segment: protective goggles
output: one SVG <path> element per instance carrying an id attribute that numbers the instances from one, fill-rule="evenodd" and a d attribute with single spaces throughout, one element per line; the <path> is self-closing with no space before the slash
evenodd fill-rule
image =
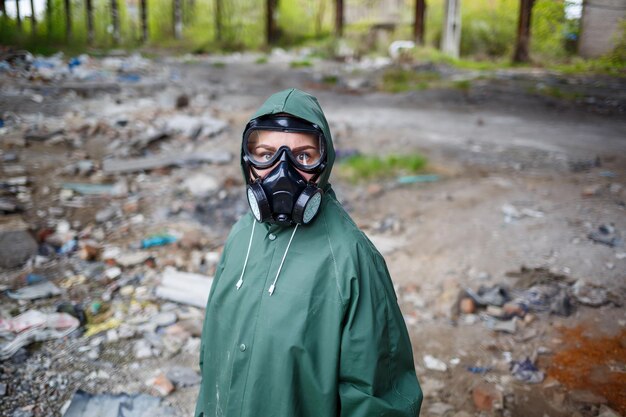
<path id="1" fill-rule="evenodd" d="M 281 159 L 281 155 L 286 154 L 288 158 L 295 167 L 306 172 L 314 172 L 323 168 L 326 156 L 324 135 L 321 130 L 315 125 L 302 120 L 286 116 L 280 116 L 266 119 L 255 119 L 250 122 L 244 134 L 243 143 L 244 160 L 257 169 L 268 169 Z M 275 135 L 270 132 L 297 133 L 288 137 L 282 135 Z"/>

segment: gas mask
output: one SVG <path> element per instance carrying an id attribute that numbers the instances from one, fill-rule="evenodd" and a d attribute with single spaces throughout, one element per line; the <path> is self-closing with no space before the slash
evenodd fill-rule
<path id="1" fill-rule="evenodd" d="M 242 158 L 248 179 L 247 198 L 252 212 L 257 221 L 287 226 L 295 224 L 305 225 L 311 222 L 319 210 L 323 192 L 315 183 L 325 167 L 325 149 L 324 136 L 318 127 L 306 121 L 288 116 L 276 116 L 251 120 L 244 133 Z M 262 131 L 272 131 L 298 134 L 287 138 L 290 143 L 285 145 L 280 139 L 286 135 L 264 135 Z M 257 170 L 271 169 L 263 178 L 258 174 Z M 310 180 L 306 180 L 298 170 L 313 175 Z"/>

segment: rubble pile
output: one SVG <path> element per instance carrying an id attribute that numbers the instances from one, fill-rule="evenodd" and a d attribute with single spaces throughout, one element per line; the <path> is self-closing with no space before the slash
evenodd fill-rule
<path id="1" fill-rule="evenodd" d="M 198 358 L 204 307 L 228 229 L 247 209 L 237 154 L 241 124 L 262 95 L 284 83 L 304 80 L 306 88 L 319 88 L 331 109 L 338 158 L 390 148 L 418 149 L 432 136 L 436 156 L 450 135 L 463 137 L 452 162 L 467 163 L 456 177 L 447 166 L 436 174 L 399 176 L 390 182 L 372 180 L 358 185 L 333 179 L 338 196 L 387 261 L 397 286 L 396 291 L 413 342 L 416 370 L 425 395 L 423 416 L 616 416 L 626 410 L 619 384 L 624 382 L 624 285 L 613 278 L 623 276 L 625 225 L 613 212 L 624 209 L 623 171 L 617 164 L 606 164 L 607 156 L 576 159 L 560 150 L 542 161 L 538 149 L 471 139 L 465 132 L 488 130 L 499 137 L 509 121 L 480 113 L 475 128 L 454 129 L 454 116 L 445 123 L 447 131 L 429 131 L 425 118 L 410 120 L 413 108 L 435 103 L 437 119 L 448 104 L 481 103 L 499 93 L 508 100 L 515 100 L 515 85 L 532 86 L 545 78 L 545 74 L 501 73 L 492 80 L 443 65 L 415 64 L 409 70 L 441 73 L 443 80 L 468 82 L 468 89 L 416 91 L 398 95 L 371 94 L 385 69 L 395 64 L 388 58 L 347 59 L 343 62 L 314 59 L 305 52 L 273 51 L 264 61 L 256 54 L 158 59 L 122 54 L 106 57 L 38 57 L 22 51 L 0 54 L 0 106 L 0 145 L 0 415 L 18 417 L 98 415 L 102 410 L 124 410 L 125 415 L 189 415 L 196 399 L 199 380 Z M 520 244 L 493 254 L 472 235 L 498 238 L 497 246 Z M 531 238 L 545 232 L 548 252 L 533 251 Z M 573 188 L 566 188 L 560 174 L 575 176 Z M 595 327 L 611 327 L 611 336 L 594 334 Z M 311 59 L 311 64 L 291 70 L 293 62 Z M 361 122 L 366 119 L 377 119 L 384 128 Z M 532 136 L 532 124 L 516 114 Z M 557 214 L 574 205 L 579 207 L 558 218 Z M 472 262 L 489 257 L 478 270 Z M 494 258 L 508 259 L 503 269 Z M 338 98 L 331 95 L 341 91 L 352 94 Z M 549 196 L 543 185 L 556 185 Z M 491 275 L 492 268 L 511 272 Z M 556 267 L 559 252 L 566 261 Z M 519 192 L 519 183 L 531 184 Z M 574 335 L 571 326 L 582 323 Z"/>
<path id="2" fill-rule="evenodd" d="M 61 117 L 5 111 L 1 116 L 0 233 L 0 361 L 1 415 L 44 416 L 60 402 L 67 416 L 139 402 L 162 415 L 181 414 L 155 400 L 178 390 L 194 391 L 199 381 L 197 362 L 204 308 L 224 239 L 231 225 L 247 208 L 239 193 L 240 177 L 219 176 L 225 165 L 234 165 L 232 152 L 222 144 L 230 127 L 203 99 L 167 92 L 158 100 L 127 92 L 101 95 L 96 102 L 77 103 Z M 0 65 L 4 89 L 14 88 L 19 80 L 39 88 L 53 83 L 156 82 L 165 73 L 152 62 L 138 56 L 98 59 L 83 56 L 67 60 L 60 54 L 46 59 L 18 53 Z M 136 385 L 128 382 L 130 374 L 151 369 Z M 161 360 L 175 358 L 186 366 L 158 365 Z M 36 101 L 62 99 L 52 94 Z M 103 397 L 93 396 L 79 389 L 102 393 Z M 141 363 L 156 360 L 155 366 Z"/>

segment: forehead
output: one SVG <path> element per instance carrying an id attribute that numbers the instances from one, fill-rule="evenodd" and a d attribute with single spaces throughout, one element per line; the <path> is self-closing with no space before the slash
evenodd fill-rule
<path id="1" fill-rule="evenodd" d="M 317 136 L 312 134 L 296 132 L 270 131 L 263 130 L 254 132 L 250 137 L 250 140 L 254 142 L 257 146 L 262 145 L 272 146 L 277 148 L 281 146 L 295 147 L 308 146 L 319 147 L 319 140 Z"/>

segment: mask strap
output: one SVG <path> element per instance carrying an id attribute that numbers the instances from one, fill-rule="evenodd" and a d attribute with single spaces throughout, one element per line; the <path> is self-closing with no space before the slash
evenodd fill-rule
<path id="1" fill-rule="evenodd" d="M 296 224 L 289 240 L 287 247 L 283 256 L 277 273 L 275 278 L 268 291 L 271 297 L 275 289 L 276 283 L 280 273 L 288 251 L 291 244 L 292 240 L 299 225 L 297 224 Z"/>
<path id="2" fill-rule="evenodd" d="M 253 219 L 253 226 L 250 238 L 246 256 L 242 272 L 240 277 L 236 285 L 236 288 L 238 291 L 241 287 L 243 283 L 243 278 L 247 264 L 249 257 L 252 242 L 257 221 Z"/>

